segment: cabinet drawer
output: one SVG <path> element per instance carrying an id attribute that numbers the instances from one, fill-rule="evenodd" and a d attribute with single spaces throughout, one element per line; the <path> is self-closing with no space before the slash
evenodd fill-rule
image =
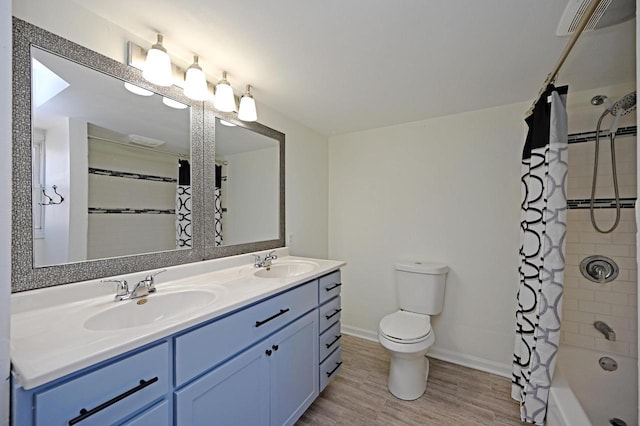
<path id="1" fill-rule="evenodd" d="M 293 320 L 317 306 L 318 296 L 318 281 L 315 280 L 288 291 L 180 336 L 175 338 L 175 372 L 176 386 L 179 386 L 282 327 Z"/>
<path id="2" fill-rule="evenodd" d="M 341 316 L 341 301 L 340 297 L 336 297 L 319 308 L 320 317 L 319 328 L 321 334 L 330 326 L 335 323 L 339 321 Z"/>
<path id="3" fill-rule="evenodd" d="M 320 336 L 320 361 L 322 361 L 335 349 L 340 346 L 342 337 L 340 327 L 340 322 L 337 322 L 327 330 Z"/>
<path id="4" fill-rule="evenodd" d="M 35 393 L 35 424 L 50 426 L 75 424 L 86 425 L 97 425 L 110 424 L 162 397 L 169 391 L 169 352 L 168 343 L 164 343 L 88 373 L 82 376 L 45 391 Z M 89 412 L 81 416 L 81 410 Z"/>
<path id="5" fill-rule="evenodd" d="M 171 417 L 169 411 L 169 405 L 166 400 L 144 411 L 143 413 L 139 414 L 132 419 L 122 425 L 123 426 L 145 426 L 149 425 L 158 426 L 170 426 Z"/>
<path id="6" fill-rule="evenodd" d="M 319 303 L 321 304 L 330 299 L 340 294 L 342 284 L 341 281 L 341 274 L 339 270 L 338 270 L 320 278 L 319 281 Z"/>
<path id="7" fill-rule="evenodd" d="M 334 379 L 340 369 L 342 364 L 341 349 L 339 346 L 325 361 L 320 364 L 320 379 L 319 377 L 320 385 L 320 392 L 322 392 L 329 382 Z"/>

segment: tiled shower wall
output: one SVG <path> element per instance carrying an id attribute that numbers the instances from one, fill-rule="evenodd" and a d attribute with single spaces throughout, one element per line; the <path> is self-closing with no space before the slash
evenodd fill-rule
<path id="1" fill-rule="evenodd" d="M 637 356 L 637 278 L 635 213 L 633 208 L 622 208 L 619 226 L 610 234 L 601 234 L 591 225 L 588 208 L 577 208 L 571 207 L 568 212 L 565 281 L 561 341 L 565 344 L 630 356 Z M 586 200 L 590 198 L 594 159 L 594 141 L 569 144 L 569 165 L 568 200 Z M 616 155 L 620 197 L 636 199 L 636 136 L 621 136 L 616 139 Z M 594 283 L 581 276 L 579 265 L 583 258 L 597 254 L 612 258 L 620 267 L 620 274 L 613 282 L 605 284 Z M 608 138 L 601 138 L 596 199 L 613 199 L 612 171 Z M 615 208 L 601 208 L 595 213 L 599 228 L 609 229 L 615 217 Z M 604 321 L 616 331 L 616 342 L 609 341 L 592 326 L 596 320 Z"/>

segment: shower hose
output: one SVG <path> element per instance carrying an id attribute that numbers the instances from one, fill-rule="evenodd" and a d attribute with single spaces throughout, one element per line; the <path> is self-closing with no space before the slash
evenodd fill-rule
<path id="1" fill-rule="evenodd" d="M 594 167 L 592 185 L 590 204 L 590 218 L 593 226 L 599 233 L 610 233 L 618 226 L 620 219 L 620 201 L 617 177 L 615 153 L 615 132 L 610 132 L 609 136 L 610 140 L 610 145 L 612 169 L 612 176 L 613 180 L 616 206 L 616 216 L 614 224 L 610 228 L 605 230 L 598 227 L 595 217 L 594 210 L 594 204 L 596 188 L 599 151 L 600 128 L 603 118 L 610 112 L 607 109 L 600 117 L 597 124 L 595 143 Z"/>

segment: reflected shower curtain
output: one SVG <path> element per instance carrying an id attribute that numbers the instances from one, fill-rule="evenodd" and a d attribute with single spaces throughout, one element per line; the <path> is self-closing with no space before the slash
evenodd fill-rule
<path id="1" fill-rule="evenodd" d="M 222 166 L 216 165 L 215 168 L 215 178 L 214 213 L 214 243 L 215 247 L 223 245 L 222 212 L 223 214 L 222 201 L 222 195 L 221 191 L 222 183 Z"/>
<path id="2" fill-rule="evenodd" d="M 517 299 L 515 348 L 513 362 L 512 397 L 521 403 L 521 421 L 540 425 L 544 424 L 550 387 L 559 345 L 563 287 L 567 202 L 566 196 L 568 147 L 566 100 L 567 87 L 557 88 L 550 85 L 537 101 L 533 113 L 525 119 L 529 128 L 522 157 L 522 190 L 519 275 L 520 281 Z"/>
<path id="3" fill-rule="evenodd" d="M 178 181 L 176 196 L 176 248 L 187 248 L 192 247 L 192 218 L 191 214 L 192 204 L 192 194 L 190 182 L 190 163 L 186 160 L 179 160 Z"/>

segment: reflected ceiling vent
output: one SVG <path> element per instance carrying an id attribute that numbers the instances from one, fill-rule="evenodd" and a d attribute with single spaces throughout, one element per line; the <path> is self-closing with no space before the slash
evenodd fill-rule
<path id="1" fill-rule="evenodd" d="M 584 31 L 592 31 L 618 24 L 631 19 L 635 16 L 635 0 L 601 0 L 597 8 L 587 24 Z M 557 36 L 569 36 L 574 32 L 589 5 L 591 1 L 599 1 L 597 0 L 569 0 L 557 29 Z"/>
<path id="2" fill-rule="evenodd" d="M 134 134 L 128 134 L 127 137 L 127 141 L 131 144 L 148 147 L 152 147 L 152 148 L 161 146 L 165 144 L 165 141 L 160 140 L 140 135 Z"/>

